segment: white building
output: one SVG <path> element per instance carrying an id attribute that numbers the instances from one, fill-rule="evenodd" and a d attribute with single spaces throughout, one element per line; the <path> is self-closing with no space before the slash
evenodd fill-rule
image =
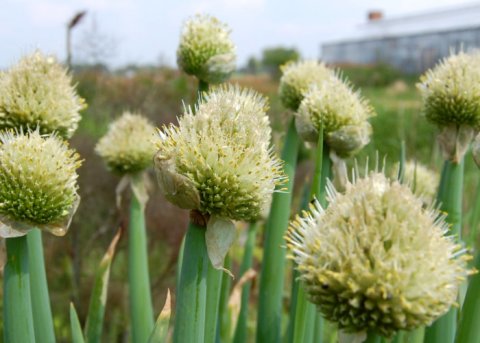
<path id="1" fill-rule="evenodd" d="M 408 73 L 421 72 L 432 66 L 440 59 L 448 55 L 453 48 L 456 52 L 463 47 L 464 51 L 474 48 L 480 48 L 480 3 L 466 6 L 390 19 L 384 18 L 381 12 L 370 12 L 368 16 L 368 22 L 358 28 L 356 34 L 348 38 L 323 44 L 321 48 L 322 61 L 334 64 L 365 64 L 388 63 Z"/>

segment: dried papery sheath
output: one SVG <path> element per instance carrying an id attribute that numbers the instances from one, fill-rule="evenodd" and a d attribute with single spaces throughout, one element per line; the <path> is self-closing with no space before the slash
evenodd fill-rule
<path id="1" fill-rule="evenodd" d="M 156 129 L 143 115 L 128 112 L 124 112 L 120 118 L 110 124 L 108 132 L 101 138 L 95 148 L 96 152 L 104 159 L 107 166 L 112 172 L 122 175 L 129 174 L 134 174 L 142 171 L 151 166 L 156 149 L 153 141 L 156 136 Z"/>
<path id="2" fill-rule="evenodd" d="M 291 62 L 281 67 L 282 72 L 282 76 L 280 80 L 279 93 L 280 98 L 284 106 L 294 111 L 297 111 L 307 91 L 314 85 L 318 85 L 326 78 L 333 74 L 333 71 L 327 68 L 323 63 L 313 60 L 305 60 L 307 61 L 295 62 Z"/>
<path id="3" fill-rule="evenodd" d="M 475 161 L 478 167 L 480 168 L 480 134 L 478 134 L 475 139 L 472 145 L 472 154 Z"/>
<path id="4" fill-rule="evenodd" d="M 407 161 L 404 166 L 404 183 L 410 187 L 410 188 L 417 197 L 421 199 L 425 206 L 430 206 L 435 200 L 437 194 L 437 190 L 440 179 L 439 174 L 420 163 L 415 161 Z M 391 172 L 392 178 L 397 179 L 399 166 L 397 163 Z"/>
<path id="5" fill-rule="evenodd" d="M 306 141 L 316 141 L 320 127 L 322 126 L 326 141 L 331 149 L 335 151 L 338 156 L 346 157 L 356 152 L 369 142 L 371 133 L 371 127 L 367 120 L 371 117 L 375 115 L 371 107 L 366 100 L 362 98 L 359 92 L 355 92 L 348 83 L 332 73 L 320 83 L 313 85 L 305 95 L 296 114 L 296 122 L 299 133 Z"/>
<path id="6" fill-rule="evenodd" d="M 0 134 L 0 215 L 1 226 L 0 233 L 3 237 L 10 237 L 24 235 L 29 230 L 36 227 L 50 232 L 56 235 L 64 235 L 68 228 L 72 216 L 75 211 L 79 201 L 76 170 L 81 164 L 78 154 L 73 150 L 68 148 L 68 144 L 52 134 L 43 136 L 37 130 L 26 134 L 10 132 L 4 132 Z"/>
<path id="7" fill-rule="evenodd" d="M 177 52 L 177 62 L 180 68 L 188 74 L 196 76 L 200 80 L 210 83 L 219 83 L 225 81 L 236 68 L 236 48 L 230 37 L 230 29 L 223 23 L 213 16 L 207 15 L 197 15 L 186 21 L 183 27 Z"/>
<path id="8" fill-rule="evenodd" d="M 61 66 L 53 56 L 45 55 L 38 51 L 30 55 L 24 57 L 15 65 L 8 70 L 0 73 L 0 129 L 21 129 L 25 130 L 38 128 L 42 134 L 56 132 L 64 138 L 70 138 L 77 128 L 81 118 L 79 112 L 86 107 L 84 100 L 77 95 L 72 79 L 65 68 Z"/>
<path id="9" fill-rule="evenodd" d="M 456 302 L 459 286 L 465 279 L 468 273 L 465 262 L 467 258 L 462 248 L 454 242 L 453 237 L 445 236 L 449 229 L 443 217 L 435 208 L 424 208 L 422 201 L 415 196 L 408 187 L 377 172 L 373 172 L 361 179 L 357 173 L 354 181 L 348 183 L 344 194 L 338 193 L 330 183 L 328 190 L 329 207 L 324 210 L 317 201 L 308 211 L 292 223 L 286 237 L 292 258 L 296 263 L 310 299 L 326 319 L 338 324 L 340 329 L 349 333 L 373 331 L 390 338 L 397 330 L 410 330 L 431 323 L 449 309 Z"/>

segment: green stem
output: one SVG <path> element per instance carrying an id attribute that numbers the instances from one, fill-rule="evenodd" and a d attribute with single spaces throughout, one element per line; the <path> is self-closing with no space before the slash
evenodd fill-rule
<path id="1" fill-rule="evenodd" d="M 4 342 L 19 342 L 26 343 L 35 342 L 35 337 L 32 310 L 31 302 L 29 268 L 28 255 L 27 236 L 11 238 L 6 238 L 6 245 L 7 261 L 4 270 L 4 286 L 3 295 L 4 301 L 3 305 L 4 317 Z"/>
<path id="2" fill-rule="evenodd" d="M 300 283 L 296 299 L 296 304 L 293 343 L 310 342 L 309 338 L 313 336 L 313 332 L 315 329 L 315 324 L 318 320 L 318 326 L 319 328 L 323 326 L 320 322 L 324 319 L 320 316 L 316 319 L 316 310 L 314 305 L 308 301 L 306 295 L 303 284 Z M 326 207 L 326 194 L 325 189 L 327 178 L 329 177 L 331 168 L 331 162 L 329 156 L 328 146 L 323 142 L 323 130 L 321 129 L 319 133 L 315 163 L 315 168 L 310 197 L 312 200 L 315 196 L 323 207 Z M 321 336 L 321 331 L 316 333 Z"/>
<path id="3" fill-rule="evenodd" d="M 473 210 L 470 222 L 470 243 L 473 248 L 477 247 L 476 246 L 477 236 L 477 230 L 480 223 L 480 181 L 479 181 L 477 186 L 477 190 L 475 200 L 473 206 Z"/>
<path id="4" fill-rule="evenodd" d="M 296 312 L 297 297 L 298 291 L 298 286 L 299 282 L 298 279 L 299 273 L 297 269 L 294 261 L 292 261 L 291 291 L 290 299 L 289 320 L 286 336 L 285 342 L 292 342 L 293 340 L 294 328 Z M 311 185 L 307 182 L 304 186 L 304 188 L 301 202 L 299 212 L 303 210 L 307 210 L 310 198 L 310 193 Z"/>
<path id="5" fill-rule="evenodd" d="M 154 325 L 154 321 L 151 296 L 148 266 L 147 247 L 144 210 L 140 202 L 132 191 L 129 226 L 128 247 L 128 266 L 129 288 L 129 299 L 132 337 L 132 341 L 137 342 L 147 342 Z"/>
<path id="6" fill-rule="evenodd" d="M 55 336 L 51 309 L 48 288 L 45 266 L 42 239 L 42 232 L 38 229 L 32 229 L 27 235 L 28 250 L 30 270 L 30 289 L 32 305 L 32 310 L 34 322 L 35 337 L 36 343 L 51 343 L 55 342 Z"/>
<path id="7" fill-rule="evenodd" d="M 221 289 L 219 311 L 218 319 L 220 324 L 217 327 L 217 342 L 229 342 L 231 333 L 231 320 L 228 309 L 228 304 L 230 296 L 232 279 L 227 273 L 223 273 L 222 285 Z M 224 264 L 224 268 L 230 270 L 232 266 L 231 255 L 227 253 Z"/>
<path id="8" fill-rule="evenodd" d="M 208 258 L 205 241 L 205 228 L 191 223 L 186 232 L 184 254 L 180 282 L 180 286 L 177 290 L 176 312 L 173 341 L 176 343 L 203 343 L 204 341 L 206 298 L 207 294 L 207 288 Z"/>
<path id="9" fill-rule="evenodd" d="M 242 288 L 241 305 L 236 328 L 233 343 L 240 343 L 247 342 L 247 332 L 248 312 L 248 308 L 250 296 L 251 282 L 246 282 Z M 251 268 L 253 261 L 253 252 L 255 247 L 257 228 L 258 230 L 258 223 L 254 222 L 250 224 L 248 231 L 247 239 L 245 243 L 245 248 L 242 262 L 240 268 L 240 273 L 239 278 L 241 278 L 245 272 Z"/>
<path id="10" fill-rule="evenodd" d="M 219 314 L 219 306 L 221 290 L 222 277 L 224 272 L 220 270 L 215 269 L 212 264 L 208 261 L 207 284 L 207 291 L 205 321 L 205 342 L 215 342 L 217 331 L 217 325 L 219 321 L 218 312 Z"/>
<path id="11" fill-rule="evenodd" d="M 441 210 L 447 214 L 446 220 L 450 225 L 450 234 L 456 236 L 459 243 L 461 239 L 462 198 L 463 188 L 464 160 L 462 160 L 458 163 L 449 161 L 445 161 L 437 199 L 441 206 Z M 426 328 L 425 335 L 425 342 L 430 343 L 441 342 L 450 343 L 454 341 L 456 328 L 458 310 L 453 306 L 447 313 L 435 321 L 430 327 Z"/>
<path id="12" fill-rule="evenodd" d="M 185 241 L 185 236 L 183 236 L 178 255 L 177 263 L 176 278 L 176 287 L 178 290 L 180 283 L 181 271 L 182 267 L 184 251 Z"/>
<path id="13" fill-rule="evenodd" d="M 480 272 L 471 277 L 468 287 L 464 304 L 461 312 L 458 330 L 455 343 L 478 343 L 480 338 L 480 325 L 477 324 L 480 317 Z M 475 260 L 475 268 L 480 269 L 480 253 L 477 253 Z"/>
<path id="14" fill-rule="evenodd" d="M 377 335 L 375 332 L 371 331 L 370 330 L 367 334 L 367 337 L 364 343 L 380 343 L 382 340 L 381 336 Z"/>
<path id="15" fill-rule="evenodd" d="M 292 118 L 283 147 L 282 156 L 282 160 L 285 160 L 284 169 L 289 181 L 285 184 L 286 191 L 273 193 L 272 204 L 265 230 L 264 249 L 260 279 L 258 317 L 257 326 L 257 342 L 279 342 L 281 331 L 282 299 L 284 287 L 285 261 L 286 254 L 284 236 L 287 229 L 290 216 L 290 211 L 293 187 L 298 151 L 300 142 L 296 131 L 294 119 Z"/>
<path id="16" fill-rule="evenodd" d="M 312 342 L 323 342 L 324 322 L 324 320 L 321 314 L 317 311 L 316 310 L 315 317 L 315 325 L 313 337 L 311 341 Z"/>

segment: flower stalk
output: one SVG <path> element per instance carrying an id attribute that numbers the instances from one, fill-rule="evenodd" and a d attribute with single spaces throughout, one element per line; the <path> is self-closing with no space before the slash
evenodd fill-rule
<path id="1" fill-rule="evenodd" d="M 200 343 L 204 342 L 205 332 L 205 317 L 207 290 L 208 258 L 205 241 L 205 228 L 190 222 L 185 238 L 185 245 L 180 282 L 180 286 L 177 290 L 177 297 L 175 321 L 173 341 L 177 343 L 185 342 Z"/>
<path id="2" fill-rule="evenodd" d="M 30 277 L 27 238 L 25 235 L 20 237 L 10 238 L 6 238 L 6 244 L 7 260 L 4 271 L 4 282 L 3 295 L 4 301 L 3 305 L 4 317 L 4 342 L 16 342 L 35 343 L 34 323 L 33 320 L 30 287 Z"/>
<path id="3" fill-rule="evenodd" d="M 273 194 L 272 203 L 270 212 L 265 229 L 264 248 L 260 280 L 258 313 L 257 332 L 257 341 L 262 342 L 276 342 L 280 340 L 283 286 L 284 282 L 284 271 L 286 251 L 284 247 L 284 235 L 288 226 L 297 158 L 300 141 L 295 126 L 295 122 L 292 117 L 288 130 L 287 135 L 285 139 L 281 158 L 284 162 L 284 171 L 288 178 L 288 182 L 283 186 L 286 188 L 285 192 L 278 192 Z"/>
<path id="4" fill-rule="evenodd" d="M 128 234 L 128 267 L 129 289 L 129 301 L 132 331 L 132 340 L 135 342 L 147 342 L 154 325 L 154 320 L 152 304 L 148 266 L 147 245 L 144 208 L 134 191 L 131 193 L 130 214 Z"/>
<path id="5" fill-rule="evenodd" d="M 251 281 L 244 283 L 242 291 L 240 310 L 237 321 L 233 342 L 236 343 L 242 343 L 247 341 L 247 332 L 248 310 L 249 301 L 250 297 Z M 255 247 L 256 237 L 258 229 L 258 222 L 252 222 L 249 226 L 246 239 L 244 253 L 240 268 L 239 279 L 251 268 L 253 261 L 253 252 Z"/>
<path id="6" fill-rule="evenodd" d="M 44 259 L 42 239 L 42 232 L 38 229 L 32 229 L 27 235 L 28 251 L 30 271 L 30 279 L 32 308 L 35 332 L 35 340 L 39 343 L 51 343 L 55 342 L 55 335 L 48 288 Z"/>

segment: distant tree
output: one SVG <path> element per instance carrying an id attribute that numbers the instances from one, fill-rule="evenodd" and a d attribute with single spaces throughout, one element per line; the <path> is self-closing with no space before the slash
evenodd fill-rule
<path id="1" fill-rule="evenodd" d="M 261 63 L 263 67 L 266 71 L 270 72 L 273 77 L 278 78 L 280 75 L 280 66 L 290 61 L 296 61 L 300 58 L 300 54 L 295 48 L 277 47 L 267 48 L 263 50 Z"/>
<path id="2" fill-rule="evenodd" d="M 245 69 L 245 70 L 247 73 L 254 74 L 258 73 L 259 70 L 261 66 L 260 67 L 260 62 L 256 57 L 252 56 L 248 59 Z"/>

